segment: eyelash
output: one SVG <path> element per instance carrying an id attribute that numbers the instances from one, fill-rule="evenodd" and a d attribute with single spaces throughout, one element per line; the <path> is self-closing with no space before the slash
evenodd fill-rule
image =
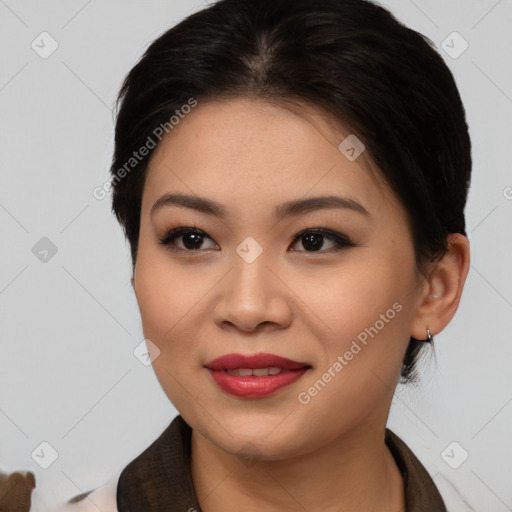
<path id="1" fill-rule="evenodd" d="M 301 231 L 294 237 L 293 242 L 309 234 L 316 234 L 336 243 L 337 247 L 324 250 L 315 251 L 293 250 L 296 252 L 304 252 L 310 254 L 321 253 L 319 254 L 335 252 L 347 247 L 352 247 L 356 245 L 346 236 L 338 232 L 323 228 L 308 228 Z M 174 251 L 180 251 L 188 253 L 200 253 L 206 251 L 203 249 L 185 249 L 172 247 L 172 240 L 189 233 L 193 233 L 203 237 L 212 239 L 202 230 L 195 227 L 179 227 L 170 230 L 159 240 L 159 244 L 163 245 L 166 249 Z"/>

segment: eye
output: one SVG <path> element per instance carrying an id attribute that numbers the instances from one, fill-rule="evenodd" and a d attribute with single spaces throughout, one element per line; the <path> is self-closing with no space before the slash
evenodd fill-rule
<path id="1" fill-rule="evenodd" d="M 294 241 L 301 242 L 305 250 L 300 250 L 297 252 L 330 252 L 339 250 L 345 247 L 351 247 L 356 245 L 349 238 L 340 233 L 322 228 L 310 228 L 302 231 L 294 237 Z M 179 250 L 189 252 L 200 252 L 207 249 L 219 249 L 215 243 L 209 247 L 203 247 L 204 240 L 209 240 L 213 241 L 204 231 L 194 227 L 180 227 L 168 231 L 158 242 L 171 250 Z M 332 243 L 330 248 L 322 248 L 326 240 Z M 181 239 L 181 243 L 175 242 Z M 292 249 L 294 252 L 298 249 Z M 295 242 L 292 246 L 297 244 Z"/>
<path id="2" fill-rule="evenodd" d="M 320 250 L 323 245 L 325 240 L 328 240 L 335 245 L 330 248 L 336 251 L 344 247 L 351 247 L 355 245 L 348 237 L 337 232 L 321 228 L 311 228 L 302 231 L 294 238 L 299 240 L 306 249 L 306 251 L 299 251 L 302 252 L 332 252 L 325 249 L 324 250 Z M 297 249 L 291 249 L 295 251 Z"/>
<path id="3" fill-rule="evenodd" d="M 159 243 L 170 249 L 183 250 L 191 252 L 200 250 L 203 243 L 204 239 L 211 239 L 205 232 L 197 228 L 183 227 L 179 227 L 167 232 L 163 238 L 159 240 Z M 175 247 L 174 240 L 182 238 L 182 247 Z"/>

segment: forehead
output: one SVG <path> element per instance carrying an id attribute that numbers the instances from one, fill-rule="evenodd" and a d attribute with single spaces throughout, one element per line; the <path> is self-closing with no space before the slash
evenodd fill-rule
<path id="1" fill-rule="evenodd" d="M 378 174 L 369 154 L 354 135 L 321 109 L 304 104 L 300 111 L 260 100 L 238 98 L 229 100 L 201 102 L 166 135 L 152 154 L 148 167 L 143 197 L 143 213 L 148 213 L 150 207 L 163 193 L 178 192 L 211 197 L 235 210 L 243 205 L 274 205 L 290 199 L 321 194 L 339 194 L 357 200 L 375 211 L 383 208 L 396 201 Z"/>

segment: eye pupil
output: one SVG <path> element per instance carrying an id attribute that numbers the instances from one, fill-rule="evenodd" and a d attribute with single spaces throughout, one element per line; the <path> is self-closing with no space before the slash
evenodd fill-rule
<path id="1" fill-rule="evenodd" d="M 323 235 L 319 234 L 312 233 L 312 234 L 303 235 L 302 240 L 303 240 L 303 244 L 306 249 L 308 249 L 308 245 L 311 250 L 315 251 L 321 248 L 323 243 Z M 308 241 L 305 244 L 304 241 Z"/>
<path id="2" fill-rule="evenodd" d="M 202 235 L 196 233 L 190 232 L 189 232 L 181 236 L 183 240 L 183 245 L 188 249 L 192 250 L 197 249 L 199 249 L 202 243 Z"/>

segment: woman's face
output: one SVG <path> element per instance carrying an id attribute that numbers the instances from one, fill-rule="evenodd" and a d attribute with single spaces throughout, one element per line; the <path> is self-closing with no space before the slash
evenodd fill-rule
<path id="1" fill-rule="evenodd" d="M 384 427 L 413 324 L 422 287 L 416 268 L 411 235 L 403 207 L 384 184 L 378 184 L 368 170 L 369 155 L 346 139 L 339 150 L 338 145 L 349 135 L 319 111 L 309 107 L 307 119 L 281 107 L 255 100 L 238 99 L 221 102 L 200 103 L 164 138 L 151 157 L 142 200 L 140 238 L 133 282 L 145 335 L 155 346 L 153 366 L 162 388 L 186 422 L 212 442 L 230 453 L 240 454 L 250 442 L 264 459 L 278 459 L 309 452 L 354 429 Z M 218 357 L 234 353 L 248 355 L 265 353 L 284 357 L 310 367 L 287 376 L 220 376 L 227 387 L 218 384 L 207 364 Z M 166 193 L 189 197 L 188 207 L 170 200 L 151 210 Z M 167 239 L 167 246 L 160 243 L 172 228 L 189 228 Z M 336 202 L 320 204 L 326 196 L 341 198 Z M 201 197 L 204 208 L 193 207 Z M 326 230 L 323 236 L 308 230 Z M 223 213 L 213 211 L 210 201 Z"/>

